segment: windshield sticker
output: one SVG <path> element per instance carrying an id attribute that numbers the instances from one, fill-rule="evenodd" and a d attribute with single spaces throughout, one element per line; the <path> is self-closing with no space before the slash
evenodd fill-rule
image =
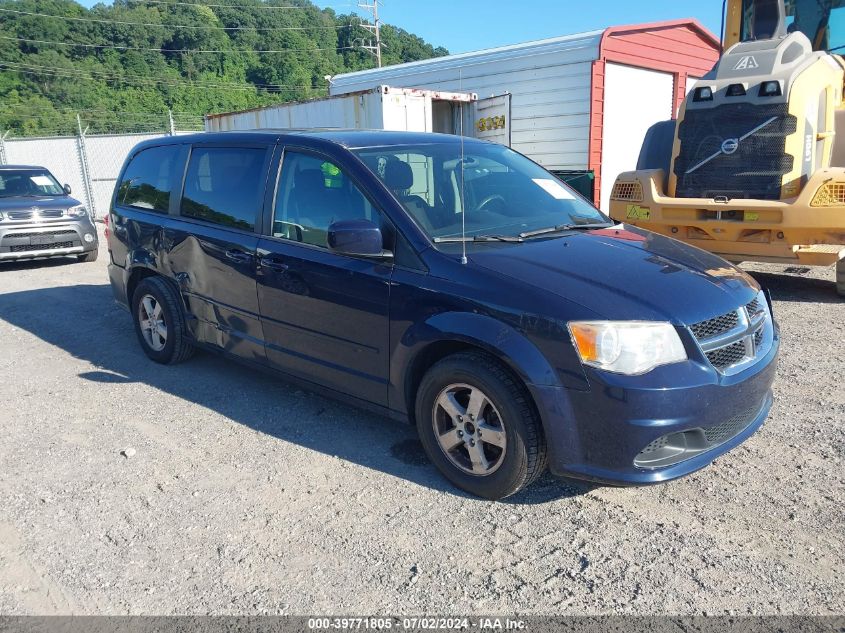
<path id="1" fill-rule="evenodd" d="M 533 179 L 532 181 L 542 188 L 553 197 L 558 200 L 575 200 L 575 196 L 571 193 L 557 181 L 550 179 Z"/>
<path id="2" fill-rule="evenodd" d="M 54 183 L 48 177 L 41 175 L 37 175 L 35 176 L 31 176 L 30 179 L 35 185 L 40 186 L 50 186 Z"/>

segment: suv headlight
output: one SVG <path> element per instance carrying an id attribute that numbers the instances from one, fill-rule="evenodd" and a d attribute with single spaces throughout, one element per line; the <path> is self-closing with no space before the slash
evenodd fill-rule
<path id="1" fill-rule="evenodd" d="M 676 329 L 669 323 L 658 322 L 627 321 L 623 322 L 596 321 L 592 322 L 569 322 L 569 329 L 573 342 L 582 362 L 587 365 L 611 372 L 628 375 L 637 375 L 644 374 L 659 366 L 687 360 L 688 356 Z"/>
<path id="2" fill-rule="evenodd" d="M 67 211 L 67 216 L 77 218 L 87 216 L 88 214 L 86 207 L 82 205 L 78 205 L 70 208 Z"/>

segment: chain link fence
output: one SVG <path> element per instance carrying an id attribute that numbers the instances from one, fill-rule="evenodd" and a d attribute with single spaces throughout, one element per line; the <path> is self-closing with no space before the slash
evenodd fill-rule
<path id="1" fill-rule="evenodd" d="M 13 136 L 10 131 L 0 137 L 0 164 L 36 165 L 47 168 L 61 183 L 70 185 L 73 196 L 83 202 L 96 219 L 107 214 L 114 187 L 125 158 L 134 146 L 143 141 L 165 136 L 193 133 L 205 129 L 202 116 L 165 114 L 128 117 L 119 125 L 115 125 L 115 133 L 89 134 L 90 125 L 85 123 L 95 115 L 80 112 L 77 116 L 78 132 L 75 136 Z"/>

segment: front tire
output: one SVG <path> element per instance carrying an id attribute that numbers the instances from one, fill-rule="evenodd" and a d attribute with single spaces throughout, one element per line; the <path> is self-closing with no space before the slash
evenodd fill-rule
<path id="1" fill-rule="evenodd" d="M 457 487 L 483 498 L 497 500 L 513 495 L 536 480 L 545 471 L 547 448 L 540 421 L 526 389 L 509 371 L 493 358 L 483 353 L 465 352 L 448 357 L 435 364 L 424 376 L 418 390 L 415 411 L 419 436 L 428 456 L 442 474 Z"/>
<path id="2" fill-rule="evenodd" d="M 188 338 L 185 318 L 180 303 L 180 298 L 171 284 L 161 277 L 148 277 L 139 283 L 133 295 L 132 306 L 133 319 L 136 333 L 143 350 L 150 359 L 160 364 L 176 364 L 184 361 L 194 354 L 194 348 Z"/>
<path id="3" fill-rule="evenodd" d="M 836 270 L 836 286 L 837 292 L 841 297 L 845 297 L 845 259 L 837 261 Z"/>

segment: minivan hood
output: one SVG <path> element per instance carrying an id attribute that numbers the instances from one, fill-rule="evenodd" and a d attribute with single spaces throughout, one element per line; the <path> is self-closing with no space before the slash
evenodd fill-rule
<path id="1" fill-rule="evenodd" d="M 69 196 L 64 195 L 60 196 L 50 196 L 28 197 L 17 196 L 11 197 L 0 197 L 0 211 L 15 210 L 21 209 L 25 211 L 34 207 L 41 209 L 66 209 L 80 204 L 79 201 Z"/>
<path id="2" fill-rule="evenodd" d="M 669 238 L 627 225 L 619 225 L 614 227 L 569 235 L 554 239 L 541 239 L 503 248 L 479 247 L 470 257 L 474 264 L 578 303 L 610 320 L 666 320 L 679 324 L 690 324 L 731 311 L 752 300 L 759 291 L 759 285 L 747 274 L 718 256 Z"/>

